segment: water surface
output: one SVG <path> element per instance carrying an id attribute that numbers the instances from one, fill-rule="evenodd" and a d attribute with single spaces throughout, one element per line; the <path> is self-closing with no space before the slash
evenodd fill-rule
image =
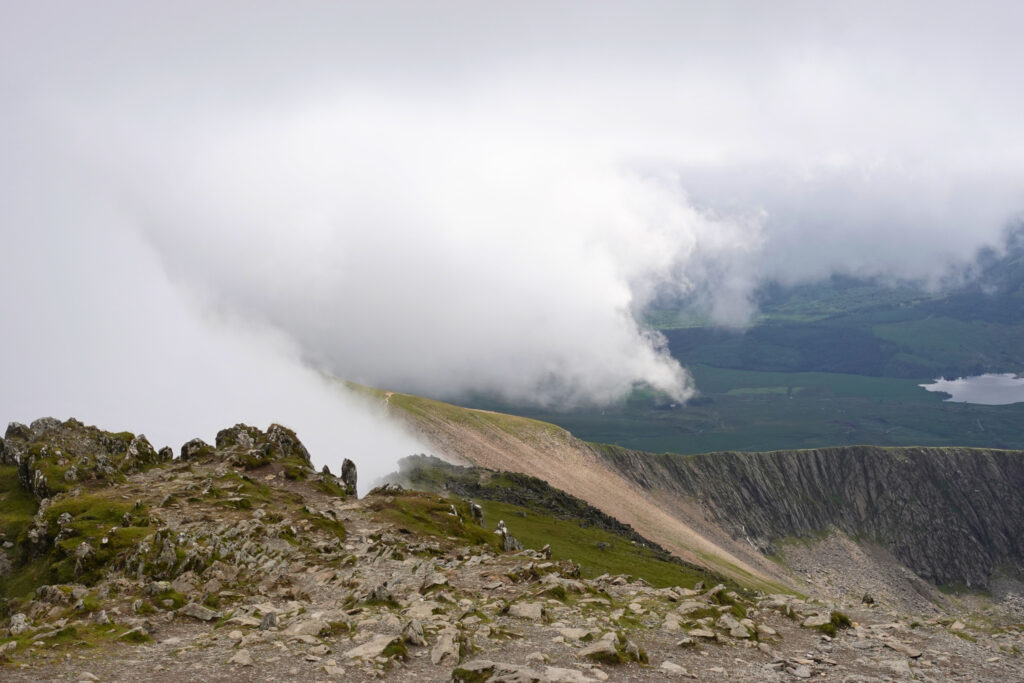
<path id="1" fill-rule="evenodd" d="M 950 397 L 946 401 L 988 405 L 1003 405 L 1024 402 L 1024 377 L 1011 373 L 1003 374 L 987 374 L 950 380 L 939 378 L 932 383 L 918 385 L 929 391 L 949 393 Z"/>

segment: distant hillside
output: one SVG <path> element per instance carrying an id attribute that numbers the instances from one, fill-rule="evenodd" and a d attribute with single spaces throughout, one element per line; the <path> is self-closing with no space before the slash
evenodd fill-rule
<path id="1" fill-rule="evenodd" d="M 683 302 L 662 302 L 647 314 L 646 322 L 665 336 L 670 353 L 692 374 L 699 394 L 683 408 L 647 387 L 637 385 L 630 396 L 614 405 L 543 407 L 511 404 L 488 396 L 459 397 L 462 405 L 524 415 L 561 426 L 583 439 L 651 452 L 696 453 L 729 450 L 776 450 L 818 448 L 869 443 L 884 446 L 959 446 L 1008 449 L 1024 449 L 1024 405 L 949 404 L 918 386 L 940 377 L 952 378 L 990 373 L 1024 373 L 1024 231 L 1010 233 L 1002 252 L 982 252 L 965 272 L 952 274 L 947 289 L 929 292 L 912 283 L 838 276 L 794 287 L 768 283 L 756 294 L 760 313 L 749 328 L 738 330 L 713 326 L 708 320 L 692 315 Z"/>

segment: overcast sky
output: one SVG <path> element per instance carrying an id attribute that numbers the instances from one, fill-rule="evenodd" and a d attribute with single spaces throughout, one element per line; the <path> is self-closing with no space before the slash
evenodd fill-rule
<path id="1" fill-rule="evenodd" d="M 1021 125 L 1024 5 L 1014 2 L 700 3 L 246 2 L 4 2 L 0 32 L 0 224 L 4 256 L 0 270 L 0 410 L 10 419 L 74 415 L 118 429 L 146 430 L 173 445 L 241 419 L 264 426 L 274 418 L 318 435 L 314 456 L 349 435 L 352 453 L 411 450 L 416 445 L 398 432 L 374 441 L 385 430 L 319 379 L 321 373 L 442 397 L 474 389 L 541 403 L 612 400 L 642 380 L 684 399 L 692 390 L 688 376 L 634 320 L 655 292 L 696 293 L 721 324 L 742 325 L 753 311 L 749 294 L 764 277 L 797 283 L 841 271 L 932 280 L 988 243 L 1024 208 L 1024 138 Z"/>

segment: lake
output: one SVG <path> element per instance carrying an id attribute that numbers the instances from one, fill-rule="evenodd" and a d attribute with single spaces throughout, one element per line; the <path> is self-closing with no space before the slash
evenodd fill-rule
<path id="1" fill-rule="evenodd" d="M 1005 405 L 1024 401 L 1024 377 L 1011 373 L 1004 374 L 987 374 L 950 380 L 943 378 L 937 379 L 933 383 L 918 385 L 929 391 L 947 393 L 951 395 L 946 401 L 988 405 Z"/>

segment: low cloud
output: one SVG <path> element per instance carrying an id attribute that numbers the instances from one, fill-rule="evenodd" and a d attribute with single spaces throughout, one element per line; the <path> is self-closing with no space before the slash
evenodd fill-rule
<path id="1" fill-rule="evenodd" d="M 0 30 L 0 116 L 4 318 L 10 330 L 0 338 L 6 415 L 27 419 L 39 412 L 73 414 L 180 440 L 241 420 L 253 422 L 355 413 L 319 378 L 324 373 L 387 388 L 451 397 L 470 391 L 553 405 L 611 401 L 642 381 L 683 400 L 695 390 L 688 375 L 637 321 L 652 300 L 688 297 L 720 324 L 743 326 L 754 311 L 751 294 L 765 278 L 801 283 L 836 271 L 934 281 L 998 237 L 1024 204 L 1016 66 L 1024 57 L 1016 32 L 1022 10 L 1012 2 L 981 12 L 951 3 L 860 3 L 854 8 L 795 2 L 765 8 L 728 2 L 697 9 L 671 4 L 557 3 L 538 16 L 528 5 L 499 15 L 486 6 L 308 3 L 300 13 L 277 3 L 179 3 L 161 8 L 114 2 L 101 11 L 75 2 L 18 6 Z M 381 450 L 415 448 L 399 434 Z"/>

